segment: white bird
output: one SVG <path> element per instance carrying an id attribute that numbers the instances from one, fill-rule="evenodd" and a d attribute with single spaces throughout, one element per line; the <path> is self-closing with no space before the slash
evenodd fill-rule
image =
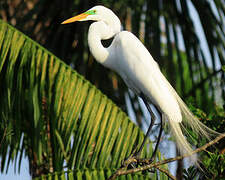
<path id="1" fill-rule="evenodd" d="M 88 35 L 88 44 L 91 52 L 95 59 L 104 66 L 115 71 L 119 74 L 130 89 L 134 91 L 137 95 L 141 96 L 148 108 L 148 103 L 154 104 L 160 112 L 162 119 L 168 120 L 172 134 L 175 139 L 178 148 L 182 154 L 192 152 L 192 148 L 183 134 L 181 128 L 185 128 L 186 125 L 190 126 L 194 132 L 201 136 L 209 138 L 210 135 L 216 133 L 202 123 L 193 115 L 179 96 L 161 72 L 158 65 L 145 47 L 135 35 L 127 31 L 121 31 L 121 24 L 119 18 L 109 9 L 103 6 L 95 6 L 87 11 L 62 22 L 62 24 L 71 23 L 77 21 L 89 21 L 87 20 L 97 21 L 90 25 Z M 106 48 L 102 45 L 101 40 L 111 39 L 113 36 L 113 40 L 110 46 Z M 150 108 L 148 109 L 152 115 Z"/>

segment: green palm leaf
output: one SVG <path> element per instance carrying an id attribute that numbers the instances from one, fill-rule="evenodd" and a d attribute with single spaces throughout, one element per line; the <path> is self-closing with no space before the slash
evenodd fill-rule
<path id="1" fill-rule="evenodd" d="M 45 180 L 59 180 L 57 179 L 66 180 L 79 180 L 88 179 L 88 180 L 92 179 L 105 180 L 105 178 L 111 176 L 109 175 L 113 173 L 114 172 L 109 169 L 105 170 L 93 170 L 87 169 L 83 170 L 78 170 L 70 171 L 59 173 L 50 174 L 43 176 L 40 178 L 34 178 L 34 180 L 40 180 L 38 179 Z M 148 178 L 140 173 L 137 173 L 133 175 L 121 176 L 116 179 L 123 180 L 127 179 L 130 180 L 144 180 L 149 179 L 153 180 L 154 179 L 158 179 L 156 173 L 149 178 Z M 160 179 L 164 180 L 168 180 L 168 177 L 164 174 L 160 173 Z"/>
<path id="2" fill-rule="evenodd" d="M 1 20 L 0 21 L 0 111 L 1 128 L 0 135 L 1 142 L 0 146 L 1 166 L 1 171 L 7 170 L 11 161 L 19 158 L 19 170 L 23 153 L 28 157 L 30 170 L 32 177 L 39 177 L 46 174 L 56 179 L 62 177 L 77 177 L 74 179 L 84 178 L 88 179 L 100 176 L 103 178 L 108 176 L 117 168 L 121 165 L 121 161 L 131 153 L 133 148 L 143 140 L 143 134 L 137 126 L 110 100 L 80 75 L 44 48 L 20 32 Z M 146 145 L 141 157 L 147 157 L 152 149 L 151 143 L 148 150 Z M 66 169 L 74 170 L 69 173 L 63 171 Z M 141 176 L 141 174 L 135 176 Z"/>

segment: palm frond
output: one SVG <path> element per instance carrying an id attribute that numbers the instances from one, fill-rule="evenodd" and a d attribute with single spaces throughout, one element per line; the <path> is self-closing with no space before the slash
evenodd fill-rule
<path id="1" fill-rule="evenodd" d="M 121 19 L 124 26 L 140 37 L 155 59 L 161 66 L 164 73 L 182 97 L 187 98 L 193 96 L 198 106 L 208 112 L 214 109 L 213 102 L 223 104 L 224 94 L 224 73 L 221 69 L 225 62 L 224 55 L 225 43 L 224 4 L 224 0 L 210 1 L 177 0 L 167 1 L 160 1 L 154 0 L 148 1 L 140 0 L 136 1 L 130 0 L 124 1 L 104 1 L 100 3 L 112 8 Z M 105 69 L 94 61 L 88 50 L 86 33 L 79 32 L 87 32 L 87 25 L 80 25 L 78 23 L 65 27 L 60 26 L 60 22 L 74 13 L 77 14 L 99 3 L 98 2 L 68 1 L 62 2 L 58 0 L 42 0 L 30 2 L 25 2 L 18 0 L 18 4 L 12 2 L 8 0 L 2 3 L 2 11 L 0 8 L 0 16 L 28 34 L 36 40 L 50 49 L 58 56 L 63 58 L 68 64 L 72 64 L 78 72 L 82 74 L 118 104 L 124 106 L 124 95 L 127 90 L 122 81 L 117 77 L 116 83 L 120 85 L 119 89 L 114 87 L 111 72 Z M 54 4 L 54 6 L 48 7 L 49 3 Z M 103 72 L 108 75 L 101 77 Z M 137 112 L 141 109 L 133 109 Z M 202 42 L 205 37 L 206 43 Z M 202 27 L 203 31 L 199 31 Z"/>
<path id="2" fill-rule="evenodd" d="M 104 180 L 110 177 L 110 173 L 111 174 L 114 172 L 110 169 L 100 170 L 92 169 L 94 170 L 88 169 L 84 169 L 86 170 L 76 170 L 72 171 L 60 172 L 52 174 L 44 175 L 40 177 L 36 178 L 33 179 L 36 180 L 49 180 L 47 179 L 56 180 L 86 180 L 95 179 Z M 155 180 L 157 179 L 157 174 L 153 174 L 149 177 L 147 177 L 140 173 L 135 173 L 137 174 L 131 175 L 121 176 L 116 179 L 120 180 L 124 180 L 126 179 L 130 180 L 133 179 L 140 180 L 144 180 L 148 179 Z M 168 180 L 168 177 L 164 174 L 160 173 L 160 179 L 167 180 Z"/>
<path id="3" fill-rule="evenodd" d="M 11 161 L 19 158 L 19 170 L 23 153 L 28 157 L 29 161 L 30 170 L 32 177 L 38 177 L 44 174 L 56 172 L 61 172 L 65 169 L 83 171 L 82 178 L 87 172 L 83 170 L 87 168 L 94 169 L 100 169 L 103 174 L 104 169 L 112 171 L 121 165 L 121 161 L 130 154 L 135 146 L 143 140 L 143 133 L 115 104 L 104 95 L 93 85 L 47 50 L 20 32 L 1 20 L 0 21 L 0 92 L 1 130 L 0 139 L 2 139 L 0 151 L 1 161 L 1 171 L 7 170 Z M 142 153 L 142 157 L 147 157 L 152 150 L 152 145 L 149 144 Z M 96 172 L 88 172 L 93 176 L 97 176 Z"/>

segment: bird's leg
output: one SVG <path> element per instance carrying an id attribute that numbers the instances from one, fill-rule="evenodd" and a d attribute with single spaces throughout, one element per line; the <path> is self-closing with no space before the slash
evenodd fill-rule
<path id="1" fill-rule="evenodd" d="M 139 149 L 137 151 L 137 147 L 135 148 L 134 153 L 131 154 L 127 159 L 122 162 L 122 166 L 128 166 L 126 165 L 133 167 L 131 168 L 135 168 L 137 165 L 140 154 L 148 137 L 153 126 L 155 122 L 155 116 L 151 109 L 150 105 L 149 105 L 147 100 L 145 96 L 141 93 L 140 97 L 141 97 L 145 104 L 145 105 L 147 108 L 151 116 L 151 122 L 146 134 L 142 143 Z M 130 163 L 130 159 L 135 159 L 136 163 Z"/>
<path id="2" fill-rule="evenodd" d="M 134 153 L 134 156 L 138 157 L 140 154 L 140 153 L 144 146 L 145 142 L 148 137 L 153 126 L 155 122 L 155 116 L 151 109 L 151 108 L 146 98 L 143 94 L 141 94 L 141 98 L 142 98 L 151 116 L 151 122 L 147 132 L 143 141 L 139 149 L 139 150 Z M 154 161 L 156 154 L 156 152 L 158 148 L 160 141 L 163 129 L 162 115 L 161 113 L 160 122 L 160 128 L 159 133 L 155 147 L 155 148 L 152 154 L 150 159 L 148 159 L 148 162 L 149 164 Z M 157 107 L 156 108 L 158 112 L 160 112 Z"/>
<path id="3" fill-rule="evenodd" d="M 146 134 L 142 143 L 139 149 L 134 151 L 134 153 L 132 153 L 130 157 L 127 158 L 127 161 L 129 162 L 123 161 L 127 163 L 124 164 L 124 163 L 122 163 L 124 167 L 125 165 L 125 164 L 127 164 L 133 168 L 135 168 L 137 166 L 138 162 L 140 159 L 139 157 L 142 150 L 148 137 L 150 134 L 150 132 L 155 122 L 156 117 L 155 116 L 144 94 L 141 94 L 140 96 L 142 99 L 149 112 L 151 116 L 151 122 Z M 143 160 L 141 164 L 149 164 L 154 161 L 156 153 L 157 150 L 159 145 L 162 133 L 163 128 L 162 127 L 162 116 L 161 114 L 160 123 L 160 129 L 159 133 L 155 147 L 155 148 L 152 154 L 150 159 L 144 159 L 145 161 L 145 163 L 143 163 Z M 131 160 L 133 159 L 137 162 L 135 163 L 129 163 L 130 158 Z M 157 108 L 156 106 L 157 111 L 160 112 Z"/>
<path id="4" fill-rule="evenodd" d="M 141 163 L 139 164 L 146 165 L 151 164 L 155 159 L 157 150 L 160 142 L 163 129 L 163 120 L 162 115 L 161 113 L 160 122 L 160 128 L 159 133 L 155 147 L 153 152 L 150 158 L 148 159 L 141 159 L 141 162 L 142 163 L 138 162 L 139 160 L 140 162 L 140 159 L 137 158 L 137 163 Z M 152 170 L 148 170 L 148 171 L 153 173 L 155 172 L 154 169 Z M 144 141 L 142 144 L 142 149 L 144 145 L 144 143 L 143 145 Z M 140 148 L 138 152 L 140 153 L 141 152 Z M 157 108 L 156 106 L 157 111 L 160 112 Z M 132 166 L 133 167 L 134 167 L 133 163 Z M 138 156 L 139 155 L 135 156 L 138 157 Z"/>
<path id="5" fill-rule="evenodd" d="M 151 122 L 146 134 L 142 143 L 140 147 L 134 154 L 134 156 L 138 157 L 140 154 L 140 153 L 142 150 L 147 139 L 154 124 L 155 122 L 155 118 L 156 120 L 154 113 L 153 113 L 149 104 L 145 96 L 143 95 L 145 94 L 141 94 L 140 96 L 144 102 L 146 107 L 147 107 L 148 110 L 151 116 Z"/>
<path id="6" fill-rule="evenodd" d="M 163 129 L 162 115 L 161 114 L 160 123 L 160 129 L 159 133 L 155 147 L 155 148 L 150 159 L 148 160 L 148 164 L 149 164 L 154 161 L 156 153 L 157 150 L 159 145 L 162 133 Z"/>
<path id="7" fill-rule="evenodd" d="M 145 165 L 151 164 L 155 159 L 156 155 L 156 152 L 158 148 L 160 141 L 163 129 L 163 123 L 162 116 L 161 114 L 160 123 L 160 129 L 159 133 L 155 147 L 155 148 L 150 158 L 148 159 L 141 159 L 141 163 L 139 162 L 140 164 Z M 155 171 L 154 169 L 150 169 L 147 171 L 154 173 Z M 140 159 L 137 159 L 137 161 L 140 161 Z"/>

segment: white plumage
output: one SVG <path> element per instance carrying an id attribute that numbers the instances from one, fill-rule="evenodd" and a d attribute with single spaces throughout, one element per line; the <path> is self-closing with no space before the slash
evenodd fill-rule
<path id="1" fill-rule="evenodd" d="M 107 67 L 117 72 L 123 79 L 127 86 L 131 89 L 138 95 L 143 94 L 147 97 L 148 101 L 156 106 L 162 114 L 163 119 L 167 119 L 169 123 L 172 134 L 175 138 L 178 147 L 181 153 L 191 153 L 192 149 L 190 144 L 186 140 L 181 129 L 181 122 L 183 121 L 185 125 L 189 125 L 198 135 L 209 137 L 210 134 L 214 134 L 217 133 L 208 128 L 197 119 L 193 115 L 186 106 L 185 104 L 161 72 L 158 65 L 154 60 L 149 52 L 137 37 L 130 32 L 126 31 L 121 31 L 121 26 L 120 21 L 116 15 L 108 8 L 101 6 L 96 6 L 82 14 L 69 19 L 63 22 L 63 24 L 70 23 L 76 21 L 84 21 L 89 20 L 98 21 L 91 24 L 88 33 L 88 43 L 91 52 L 97 61 Z M 112 38 L 113 36 L 114 38 L 111 44 L 108 48 L 103 47 L 101 40 Z"/>

